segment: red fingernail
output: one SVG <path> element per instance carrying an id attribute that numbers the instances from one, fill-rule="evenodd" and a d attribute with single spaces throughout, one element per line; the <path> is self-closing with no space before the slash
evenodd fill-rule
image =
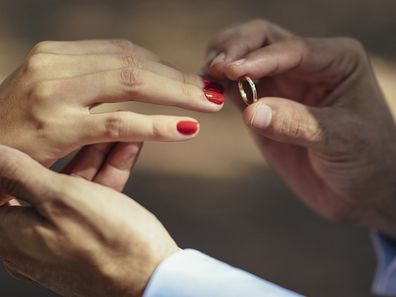
<path id="1" fill-rule="evenodd" d="M 207 99 L 212 102 L 216 104 L 221 105 L 224 103 L 224 90 L 223 86 L 216 82 L 211 81 L 207 80 L 204 80 L 204 92 Z"/>
<path id="2" fill-rule="evenodd" d="M 217 91 L 220 93 L 224 93 L 224 87 L 220 84 L 216 82 L 208 80 L 204 80 L 204 85 L 206 90 L 207 89 Z"/>
<path id="3" fill-rule="evenodd" d="M 214 90 L 206 90 L 205 88 L 204 92 L 207 99 L 212 102 L 216 104 L 221 105 L 224 103 L 224 94 L 222 93 L 220 93 Z"/>
<path id="4" fill-rule="evenodd" d="M 190 121 L 182 121 L 177 124 L 177 129 L 181 134 L 188 135 L 192 135 L 196 133 L 199 128 L 199 124 L 198 122 Z"/>

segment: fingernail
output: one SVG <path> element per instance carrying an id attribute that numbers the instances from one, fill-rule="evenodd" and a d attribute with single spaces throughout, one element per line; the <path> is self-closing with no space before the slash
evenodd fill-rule
<path id="1" fill-rule="evenodd" d="M 242 59 L 235 61 L 230 64 L 230 66 L 239 66 L 245 63 L 246 61 L 246 59 Z"/>
<path id="2" fill-rule="evenodd" d="M 213 50 L 211 50 L 207 56 L 206 63 L 208 65 L 210 64 L 217 55 L 217 51 Z"/>
<path id="3" fill-rule="evenodd" d="M 198 130 L 199 128 L 199 124 L 198 122 L 190 121 L 180 121 L 177 125 L 177 129 L 179 132 L 180 133 L 184 135 L 191 135 L 195 134 Z"/>
<path id="4" fill-rule="evenodd" d="M 207 99 L 213 103 L 217 104 L 218 105 L 222 105 L 224 102 L 224 87 L 220 84 L 219 83 L 207 80 L 204 80 L 204 93 Z"/>
<path id="5" fill-rule="evenodd" d="M 205 89 L 210 90 L 214 90 L 219 92 L 220 93 L 224 93 L 224 87 L 219 83 L 213 81 L 207 80 L 202 81 L 204 82 Z"/>
<path id="6" fill-rule="evenodd" d="M 263 129 L 267 128 L 270 124 L 272 119 L 272 109 L 267 105 L 262 103 L 258 103 L 254 111 L 253 115 L 251 119 L 251 124 L 254 128 Z"/>
<path id="7" fill-rule="evenodd" d="M 212 67 L 217 64 L 225 61 L 225 53 L 221 53 L 215 57 L 210 65 L 210 67 Z"/>
<path id="8" fill-rule="evenodd" d="M 222 105 L 224 102 L 224 94 L 216 90 L 208 89 L 204 89 L 204 92 L 206 97 L 209 101 L 218 105 Z"/>

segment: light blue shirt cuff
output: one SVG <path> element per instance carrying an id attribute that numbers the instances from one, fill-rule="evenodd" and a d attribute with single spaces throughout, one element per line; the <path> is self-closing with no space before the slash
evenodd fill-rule
<path id="1" fill-rule="evenodd" d="M 374 247 L 376 252 L 378 260 L 378 264 L 373 285 L 373 291 L 377 294 L 383 296 L 396 296 L 396 241 L 381 235 L 373 231 L 372 236 Z"/>
<path id="2" fill-rule="evenodd" d="M 155 271 L 142 297 L 242 297 L 246 296 L 253 297 L 296 297 L 301 296 L 259 278 L 251 274 L 235 268 L 212 258 L 197 251 L 187 249 L 176 253 L 164 260 Z"/>

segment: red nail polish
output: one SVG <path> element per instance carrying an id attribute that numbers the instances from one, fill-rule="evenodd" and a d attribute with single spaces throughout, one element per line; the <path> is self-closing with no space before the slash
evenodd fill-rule
<path id="1" fill-rule="evenodd" d="M 209 89 L 205 89 L 204 92 L 207 99 L 212 102 L 216 104 L 221 105 L 224 103 L 224 94 L 214 90 Z"/>
<path id="2" fill-rule="evenodd" d="M 204 80 L 204 85 L 206 90 L 207 89 L 217 91 L 220 93 L 224 93 L 224 87 L 220 84 L 216 82 L 208 80 Z"/>
<path id="3" fill-rule="evenodd" d="M 177 124 L 177 130 L 182 134 L 187 135 L 191 135 L 196 133 L 199 127 L 199 123 L 198 122 L 190 121 L 182 121 Z"/>
<path id="4" fill-rule="evenodd" d="M 224 103 L 224 87 L 220 84 L 219 83 L 207 80 L 204 80 L 204 93 L 208 100 L 216 104 L 221 105 Z"/>

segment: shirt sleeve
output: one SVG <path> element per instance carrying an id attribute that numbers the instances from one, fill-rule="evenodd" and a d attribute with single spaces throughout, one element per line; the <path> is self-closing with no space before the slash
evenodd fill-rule
<path id="1" fill-rule="evenodd" d="M 396 241 L 387 237 L 381 235 L 375 232 L 372 233 L 372 238 L 375 250 L 377 255 L 378 261 L 377 269 L 373 285 L 373 291 L 377 294 L 383 296 L 396 296 Z"/>
<path id="2" fill-rule="evenodd" d="M 181 250 L 163 261 L 155 271 L 142 297 L 240 297 L 244 296 L 255 297 L 296 297 L 301 296 L 259 278 L 251 274 L 235 268 L 194 250 Z"/>

